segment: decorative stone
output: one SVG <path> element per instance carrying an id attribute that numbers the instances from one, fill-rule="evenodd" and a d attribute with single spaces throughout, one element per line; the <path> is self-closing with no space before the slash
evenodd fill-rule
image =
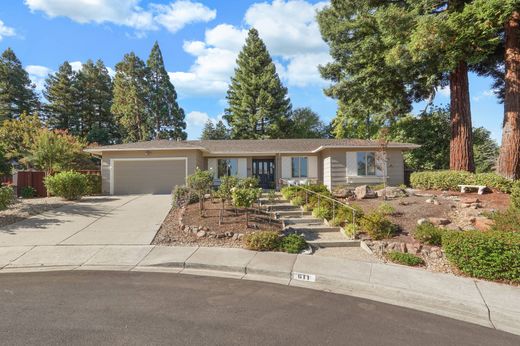
<path id="1" fill-rule="evenodd" d="M 420 244 L 410 243 L 406 243 L 406 248 L 407 252 L 412 254 L 416 254 L 420 253 L 420 251 L 422 247 Z"/>
<path id="2" fill-rule="evenodd" d="M 393 187 L 389 186 L 385 188 L 377 191 L 376 192 L 377 196 L 380 197 L 386 196 L 388 198 L 392 198 L 407 197 L 408 195 L 406 191 L 405 190 L 398 187 Z"/>
<path id="3" fill-rule="evenodd" d="M 344 187 L 346 188 L 341 188 L 335 189 L 332 193 L 333 197 L 338 198 L 348 198 L 354 195 L 354 193 L 352 189 L 348 188 Z"/>
<path id="4" fill-rule="evenodd" d="M 227 238 L 232 237 L 233 237 L 234 233 L 234 232 L 229 231 L 231 232 L 226 232 L 224 233 L 226 237 L 229 237 Z"/>
<path id="5" fill-rule="evenodd" d="M 452 222 L 448 219 L 444 218 L 431 217 L 427 219 L 429 220 L 428 221 L 434 225 L 439 226 L 444 225 L 446 225 Z"/>
<path id="6" fill-rule="evenodd" d="M 238 240 L 242 240 L 244 238 L 244 234 L 239 233 L 238 236 Z"/>
<path id="7" fill-rule="evenodd" d="M 443 227 L 447 230 L 458 231 L 462 230 L 461 229 L 461 228 L 455 224 L 453 223 L 451 223 Z"/>
<path id="8" fill-rule="evenodd" d="M 405 243 L 399 243 L 399 251 L 404 253 L 407 252 L 407 248 Z"/>
<path id="9" fill-rule="evenodd" d="M 362 185 L 355 188 L 355 195 L 358 200 L 361 199 L 373 198 L 377 197 L 376 193 L 367 185 Z"/>
<path id="10" fill-rule="evenodd" d="M 210 229 L 206 226 L 201 228 L 203 229 L 202 230 L 206 231 L 207 233 L 209 230 Z"/>
<path id="11" fill-rule="evenodd" d="M 485 231 L 490 230 L 494 223 L 494 221 L 488 218 L 484 217 L 477 217 L 475 218 L 474 227 L 477 228 L 479 230 Z"/>
<path id="12" fill-rule="evenodd" d="M 429 223 L 428 219 L 424 218 L 420 218 L 422 219 L 418 219 L 417 222 L 418 225 L 422 225 L 426 223 Z"/>
<path id="13" fill-rule="evenodd" d="M 461 198 L 460 201 L 461 203 L 468 204 L 480 203 L 480 200 L 478 198 L 474 197 L 463 197 L 465 198 Z"/>
<path id="14" fill-rule="evenodd" d="M 197 238 L 201 238 L 206 236 L 206 232 L 202 230 L 200 232 L 199 230 L 196 234 Z"/>
<path id="15" fill-rule="evenodd" d="M 235 233 L 234 235 L 233 233 L 232 240 L 234 240 L 235 241 L 239 239 L 239 234 Z"/>

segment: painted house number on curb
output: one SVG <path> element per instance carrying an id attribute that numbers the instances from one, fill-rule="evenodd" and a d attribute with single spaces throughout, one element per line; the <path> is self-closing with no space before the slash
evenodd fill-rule
<path id="1" fill-rule="evenodd" d="M 316 276 L 317 275 L 294 272 L 293 275 L 293 279 L 301 281 L 315 282 L 316 280 Z"/>

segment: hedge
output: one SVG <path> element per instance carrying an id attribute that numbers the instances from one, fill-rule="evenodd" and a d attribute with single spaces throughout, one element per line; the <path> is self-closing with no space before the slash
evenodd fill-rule
<path id="1" fill-rule="evenodd" d="M 52 195 L 62 197 L 68 200 L 76 200 L 89 193 L 88 179 L 87 175 L 72 171 L 66 171 L 45 177 L 44 183 L 48 192 Z"/>
<path id="2" fill-rule="evenodd" d="M 467 231 L 463 232 L 445 232 L 442 237 L 443 248 L 449 261 L 465 274 L 478 278 L 493 280 L 506 281 L 516 283 L 520 283 L 520 233 L 512 232 L 488 231 L 489 232 L 473 231 Z"/>
<path id="3" fill-rule="evenodd" d="M 510 193 L 513 186 L 513 181 L 493 173 L 480 173 L 476 174 L 464 171 L 457 171 L 446 170 L 442 171 L 435 171 L 415 172 L 411 174 L 410 181 L 412 188 L 439 190 L 451 190 L 456 191 L 460 190 L 459 185 L 485 185 L 493 189 L 506 193 Z"/>

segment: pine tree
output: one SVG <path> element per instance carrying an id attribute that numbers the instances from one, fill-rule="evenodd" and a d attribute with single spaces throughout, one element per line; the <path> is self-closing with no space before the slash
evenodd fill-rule
<path id="1" fill-rule="evenodd" d="M 119 136 L 119 132 L 117 128 L 111 111 L 112 101 L 112 82 L 107 69 L 103 62 L 99 59 L 95 64 L 92 60 L 88 60 L 82 67 L 77 76 L 78 106 L 78 114 L 80 119 L 81 127 L 80 133 L 89 143 L 108 144 L 118 142 Z"/>
<path id="2" fill-rule="evenodd" d="M 123 142 L 134 142 L 138 141 L 149 140 L 153 138 L 153 130 L 149 114 L 148 101 L 149 89 L 147 81 L 148 77 L 148 70 L 143 61 L 132 52 L 125 55 L 122 61 L 116 64 L 116 74 L 114 79 L 113 94 L 113 103 L 111 109 L 120 128 Z"/>
<path id="3" fill-rule="evenodd" d="M 20 61 L 11 48 L 7 48 L 0 57 L 0 123 L 7 119 L 17 119 L 23 112 L 32 113 L 39 110 L 40 105 L 38 97 L 30 80 L 28 73 L 24 70 Z"/>
<path id="4" fill-rule="evenodd" d="M 291 108 L 291 104 L 287 94 L 287 90 L 281 83 L 274 64 L 264 43 L 260 38 L 257 30 L 253 28 L 249 32 L 244 46 L 237 59 L 237 66 L 227 93 L 228 107 L 225 111 L 224 118 L 231 128 L 231 138 L 235 139 L 242 138 L 281 138 L 286 135 L 288 118 Z"/>
<path id="5" fill-rule="evenodd" d="M 211 120 L 207 120 L 202 131 L 200 139 L 203 140 L 210 140 L 214 139 L 213 136 L 215 131 L 215 127 L 213 122 Z"/>
<path id="6" fill-rule="evenodd" d="M 159 45 L 155 42 L 147 62 L 147 66 L 149 70 L 149 103 L 151 119 L 154 129 L 154 138 L 175 139 L 180 139 L 184 140 L 187 138 L 186 127 L 184 110 L 177 104 L 177 94 L 173 85 L 165 68 L 162 54 Z"/>
<path id="7" fill-rule="evenodd" d="M 202 132 L 201 136 L 201 140 L 224 140 L 229 139 L 229 132 L 222 120 L 219 120 L 215 126 L 212 121 L 208 120 L 205 125 Z"/>
<path id="8" fill-rule="evenodd" d="M 43 93 L 48 102 L 44 107 L 45 112 L 47 119 L 47 125 L 53 129 L 58 129 L 67 130 L 74 135 L 81 135 L 81 123 L 78 117 L 77 100 L 78 95 L 76 87 L 76 78 L 77 74 L 73 71 L 71 66 L 66 60 L 56 73 L 51 75 L 46 79 L 45 86 Z"/>

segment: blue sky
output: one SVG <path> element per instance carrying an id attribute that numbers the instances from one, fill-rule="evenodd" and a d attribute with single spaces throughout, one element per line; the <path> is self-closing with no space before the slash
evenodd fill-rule
<path id="1" fill-rule="evenodd" d="M 247 30 L 253 26 L 258 29 L 276 63 L 278 71 L 288 89 L 294 107 L 308 106 L 315 110 L 326 123 L 335 115 L 336 102 L 323 95 L 322 88 L 328 84 L 320 78 L 316 65 L 328 62 L 327 45 L 321 39 L 314 16 L 316 10 L 326 5 L 326 2 L 297 0 L 254 1 L 250 0 L 215 0 L 211 1 L 165 0 L 3 0 L 0 9 L 0 50 L 12 47 L 35 83 L 41 87 L 46 76 L 67 59 L 77 69 L 88 59 L 102 59 L 110 69 L 128 52 L 133 51 L 145 60 L 155 40 L 160 44 L 168 71 L 179 95 L 179 102 L 187 114 L 189 139 L 197 139 L 206 119 L 219 119 L 225 107 L 225 92 Z M 491 92 L 491 80 L 470 75 L 470 87 L 474 126 L 483 126 L 489 129 L 495 139 L 500 140 L 503 107 Z M 449 102 L 448 90 L 440 90 L 434 103 L 445 104 Z"/>

